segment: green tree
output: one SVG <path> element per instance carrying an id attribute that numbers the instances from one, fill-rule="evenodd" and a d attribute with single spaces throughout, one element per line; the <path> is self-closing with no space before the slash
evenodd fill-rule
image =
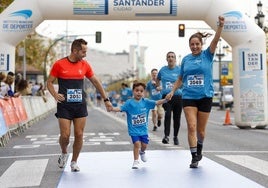
<path id="1" fill-rule="evenodd" d="M 0 0 L 0 13 L 11 4 L 14 0 Z"/>
<path id="2" fill-rule="evenodd" d="M 30 65 L 36 68 L 41 71 L 45 70 L 44 69 L 44 61 L 46 57 L 45 58 L 46 54 L 48 57 L 47 62 L 52 62 L 56 60 L 56 53 L 54 49 L 53 48 L 48 51 L 49 48 L 53 41 L 44 37 L 39 36 L 39 35 L 35 33 L 30 35 L 29 35 L 16 46 L 16 54 L 15 52 L 16 58 L 15 56 L 16 62 L 16 66 L 21 67 L 23 63 L 23 54 L 20 54 L 20 50 L 24 49 L 24 45 L 25 45 L 25 49 L 26 53 L 25 52 L 26 57 L 26 61 L 27 65 Z"/>

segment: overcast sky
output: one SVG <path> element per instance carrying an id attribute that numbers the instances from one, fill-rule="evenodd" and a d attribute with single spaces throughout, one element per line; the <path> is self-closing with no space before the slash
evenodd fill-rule
<path id="1" fill-rule="evenodd" d="M 45 21 L 36 29 L 38 33 L 52 38 L 56 38 L 60 35 L 82 35 L 93 35 L 91 36 L 82 36 L 89 42 L 88 47 L 110 52 L 121 52 L 124 50 L 128 52 L 130 44 L 131 45 L 147 46 L 145 63 L 146 71 L 149 72 L 153 68 L 159 68 L 167 64 L 165 58 L 167 51 L 174 51 L 177 55 L 179 60 L 179 56 L 183 56 L 189 53 L 188 40 L 189 36 L 195 32 L 203 28 L 204 31 L 214 33 L 206 23 L 202 21 L 186 21 L 182 20 L 172 21 L 57 21 Z M 258 0 L 242 0 L 245 6 L 244 9 L 248 16 L 250 16 L 254 21 L 254 18 L 257 13 L 257 6 Z M 186 27 L 185 37 L 182 38 L 178 37 L 178 24 L 185 23 Z M 96 31 L 102 31 L 102 44 L 96 44 L 94 35 Z M 268 16 L 268 8 L 267 10 L 268 0 L 262 0 L 263 5 L 263 11 L 266 16 L 266 21 Z M 227 45 L 224 40 L 222 45 Z M 210 41 L 208 39 L 207 44 L 208 45 Z"/>

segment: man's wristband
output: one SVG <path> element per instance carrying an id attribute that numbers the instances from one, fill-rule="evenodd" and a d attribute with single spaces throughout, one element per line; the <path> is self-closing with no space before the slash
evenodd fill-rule
<path id="1" fill-rule="evenodd" d="M 105 102 L 111 101 L 108 99 L 110 98 L 105 98 L 104 101 Z"/>

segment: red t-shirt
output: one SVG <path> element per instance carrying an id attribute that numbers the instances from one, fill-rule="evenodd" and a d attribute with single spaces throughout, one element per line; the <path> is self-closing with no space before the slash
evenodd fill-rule
<path id="1" fill-rule="evenodd" d="M 58 79 L 59 89 L 58 93 L 64 94 L 66 100 L 63 102 L 73 103 L 77 103 L 86 102 L 86 94 L 83 90 L 84 86 L 84 79 L 85 77 L 90 78 L 94 75 L 92 68 L 87 61 L 83 60 L 74 63 L 70 61 L 67 57 L 66 57 L 59 60 L 54 63 L 51 70 L 50 75 L 55 77 Z"/>

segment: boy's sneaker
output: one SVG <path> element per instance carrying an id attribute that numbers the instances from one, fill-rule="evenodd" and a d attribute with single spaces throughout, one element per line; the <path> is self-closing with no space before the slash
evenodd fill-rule
<path id="1" fill-rule="evenodd" d="M 153 129 L 153 131 L 156 131 L 157 130 L 157 126 L 154 126 Z"/>
<path id="2" fill-rule="evenodd" d="M 64 168 L 66 165 L 68 157 L 68 154 L 65 154 L 63 153 L 59 156 L 58 161 L 58 167 L 60 168 Z"/>
<path id="3" fill-rule="evenodd" d="M 77 164 L 77 162 L 73 161 L 72 160 L 70 167 L 71 167 L 71 171 L 74 172 L 79 172 L 80 170 L 80 169 Z"/>
<path id="4" fill-rule="evenodd" d="M 138 160 L 134 160 L 133 164 L 132 169 L 138 169 L 139 167 L 139 161 Z"/>
<path id="5" fill-rule="evenodd" d="M 147 161 L 147 158 L 144 151 L 140 151 L 140 156 L 142 161 L 145 162 Z"/>

